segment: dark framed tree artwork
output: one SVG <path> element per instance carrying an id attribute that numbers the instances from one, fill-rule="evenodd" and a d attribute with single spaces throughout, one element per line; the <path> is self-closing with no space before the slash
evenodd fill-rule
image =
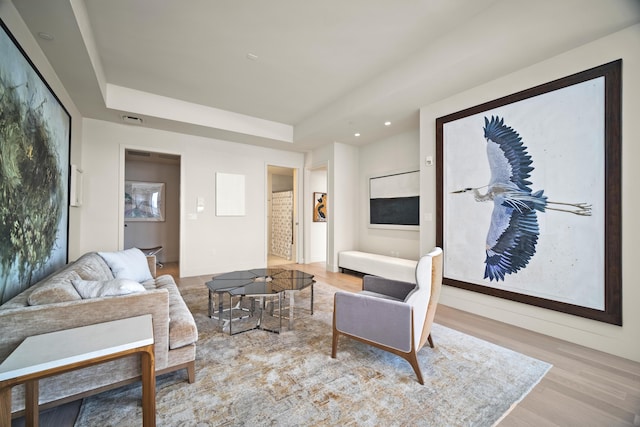
<path id="1" fill-rule="evenodd" d="M 0 302 L 4 302 L 68 262 L 69 172 L 71 117 L 39 72 L 1 20 L 0 23 L 0 176 Z"/>
<path id="2" fill-rule="evenodd" d="M 622 325 L 621 245 L 621 100 L 622 60 L 618 60 L 436 119 L 437 183 L 436 205 L 437 211 L 436 242 L 445 252 L 443 284 L 617 325 Z"/>

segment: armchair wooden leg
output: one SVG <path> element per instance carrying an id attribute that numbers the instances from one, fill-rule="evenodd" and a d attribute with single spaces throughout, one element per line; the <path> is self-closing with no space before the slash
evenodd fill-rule
<path id="1" fill-rule="evenodd" d="M 427 340 L 428 338 L 428 342 L 431 348 L 434 348 L 434 344 L 432 339 L 431 334 L 429 334 Z"/>
<path id="2" fill-rule="evenodd" d="M 424 383 L 421 371 L 415 351 L 411 351 L 413 352 L 408 353 L 405 358 L 409 362 L 413 369 L 417 377 L 418 382 L 422 385 L 424 385 Z"/>

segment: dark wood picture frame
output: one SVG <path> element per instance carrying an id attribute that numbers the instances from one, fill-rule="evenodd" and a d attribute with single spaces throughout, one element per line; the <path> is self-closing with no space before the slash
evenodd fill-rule
<path id="1" fill-rule="evenodd" d="M 447 277 L 446 264 L 445 269 L 444 284 L 496 297 L 502 298 L 616 325 L 622 325 L 622 281 L 621 258 L 621 106 L 622 60 L 620 59 L 606 64 L 478 105 L 436 119 L 436 189 L 436 243 L 447 252 L 444 222 L 448 219 L 444 201 L 452 189 L 444 189 L 447 163 L 444 153 L 447 142 L 445 138 L 445 127 L 448 123 L 481 113 L 486 117 L 492 117 L 492 110 L 517 102 L 531 99 L 557 90 L 604 77 L 604 133 L 603 137 L 604 167 L 604 193 L 603 197 L 604 215 L 603 233 L 604 239 L 602 243 L 604 256 L 603 264 L 602 291 L 604 295 L 604 309 L 597 309 L 499 288 Z M 567 280 L 571 280 L 571 275 L 567 273 Z"/>

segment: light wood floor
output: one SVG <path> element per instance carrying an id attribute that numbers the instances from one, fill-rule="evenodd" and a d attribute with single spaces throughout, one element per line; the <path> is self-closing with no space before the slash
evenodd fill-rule
<path id="1" fill-rule="evenodd" d="M 507 416 L 500 424 L 501 427 L 522 426 L 566 426 L 597 427 L 640 426 L 640 364 L 601 352 L 448 307 L 439 305 L 435 321 L 440 324 L 550 363 L 554 366 L 537 386 Z M 359 291 L 362 279 L 355 276 L 325 271 L 323 263 L 303 265 L 284 265 L 279 267 L 300 269 L 315 275 L 318 280 L 348 291 Z M 80 405 L 69 404 L 68 410 L 63 407 L 52 409 L 54 420 L 50 421 L 45 413 L 41 417 L 41 426 L 72 427 Z M 167 264 L 157 274 L 174 274 L 180 287 L 198 286 L 210 279 L 211 275 L 178 279 L 177 265 Z M 14 420 L 12 427 L 21 427 L 20 420 Z M 428 347 L 421 351 L 430 351 Z"/>
<path id="2" fill-rule="evenodd" d="M 274 255 L 269 254 L 271 255 L 268 255 L 267 265 L 270 267 L 274 266 L 278 266 L 291 264 L 295 264 L 295 262 L 291 260 Z"/>

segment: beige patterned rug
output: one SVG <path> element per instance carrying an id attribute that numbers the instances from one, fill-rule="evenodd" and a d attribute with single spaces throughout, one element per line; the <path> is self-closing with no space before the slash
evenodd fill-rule
<path id="1" fill-rule="evenodd" d="M 341 337 L 337 359 L 331 359 L 331 324 L 334 287 L 319 282 L 315 286 L 315 311 L 312 317 L 308 311 L 308 291 L 299 294 L 296 300 L 296 321 L 293 330 L 285 330 L 279 335 L 257 330 L 231 336 L 218 332 L 207 315 L 207 292 L 205 287 L 182 291 L 186 301 L 194 314 L 199 330 L 196 366 L 196 382 L 188 385 L 184 371 L 159 377 L 157 383 L 157 425 L 162 426 L 306 426 L 314 425 L 393 426 L 490 426 L 495 424 L 540 381 L 552 365 L 436 324 L 432 333 L 436 348 L 425 347 L 418 353 L 426 385 L 419 385 L 409 364 L 402 358 Z M 85 399 L 75 427 L 102 426 L 141 426 L 141 386 L 134 384 Z"/>

